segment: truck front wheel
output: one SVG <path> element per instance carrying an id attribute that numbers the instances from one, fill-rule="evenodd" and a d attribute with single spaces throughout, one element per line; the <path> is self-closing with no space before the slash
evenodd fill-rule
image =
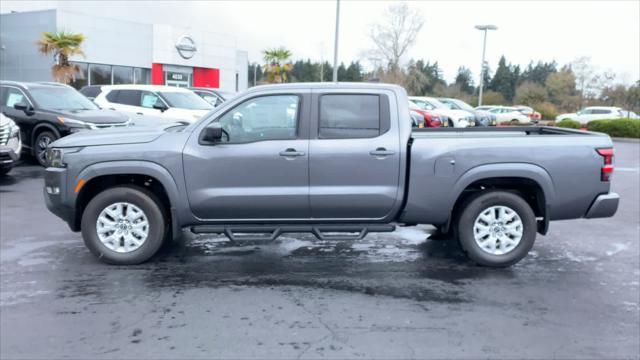
<path id="1" fill-rule="evenodd" d="M 139 264 L 151 258 L 161 247 L 166 228 L 166 223 L 158 200 L 154 194 L 142 188 L 133 186 L 120 186 L 105 190 L 94 197 L 87 205 L 82 215 L 81 228 L 84 241 L 89 250 L 102 261 L 110 264 L 123 265 Z"/>
<path id="2" fill-rule="evenodd" d="M 492 191 L 472 196 L 463 205 L 457 223 L 458 238 L 461 246 L 469 258 L 480 265 L 494 267 L 505 267 L 513 265 L 526 256 L 533 245 L 536 235 L 536 220 L 534 212 L 524 199 L 514 193 L 503 191 Z"/>

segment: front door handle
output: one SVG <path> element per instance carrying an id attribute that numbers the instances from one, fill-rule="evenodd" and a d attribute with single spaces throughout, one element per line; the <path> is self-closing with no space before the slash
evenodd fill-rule
<path id="1" fill-rule="evenodd" d="M 383 147 L 380 147 L 375 150 L 369 152 L 370 155 L 378 157 L 382 157 L 392 155 L 396 153 L 393 151 L 387 150 L 387 149 Z"/>
<path id="2" fill-rule="evenodd" d="M 293 148 L 289 148 L 285 150 L 280 152 L 279 155 L 285 157 L 291 157 L 304 156 L 305 154 L 305 152 L 297 151 Z"/>

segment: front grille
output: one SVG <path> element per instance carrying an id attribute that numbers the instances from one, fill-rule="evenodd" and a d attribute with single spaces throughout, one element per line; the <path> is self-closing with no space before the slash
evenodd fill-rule
<path id="1" fill-rule="evenodd" d="M 0 145 L 6 145 L 8 141 L 9 137 L 10 127 L 9 129 L 9 124 L 4 124 L 6 125 L 0 125 Z"/>

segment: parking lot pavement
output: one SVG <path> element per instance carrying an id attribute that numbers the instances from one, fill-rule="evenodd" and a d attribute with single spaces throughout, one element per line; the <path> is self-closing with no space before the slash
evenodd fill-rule
<path id="1" fill-rule="evenodd" d="M 20 166 L 0 182 L 0 358 L 447 358 L 638 358 L 640 354 L 640 259 L 640 143 L 616 142 L 617 168 L 612 189 L 622 195 L 620 208 L 615 218 L 554 222 L 549 236 L 540 236 L 528 258 L 510 269 L 485 269 L 468 263 L 452 241 L 430 239 L 429 227 L 400 228 L 393 234 L 371 235 L 362 241 L 339 243 L 313 241 L 307 236 L 288 236 L 272 244 L 232 246 L 219 237 L 187 235 L 184 242 L 169 246 L 151 262 L 140 266 L 120 267 L 102 265 L 84 248 L 80 235 L 69 231 L 65 224 L 47 211 L 42 198 L 42 170 L 35 166 Z"/>

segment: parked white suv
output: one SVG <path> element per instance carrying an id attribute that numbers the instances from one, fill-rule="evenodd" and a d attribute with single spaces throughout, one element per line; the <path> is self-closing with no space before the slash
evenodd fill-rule
<path id="1" fill-rule="evenodd" d="M 190 90 L 176 87 L 155 85 L 106 85 L 101 87 L 101 92 L 94 98 L 94 102 L 103 108 L 109 108 L 134 115 L 154 116 L 173 121 L 185 121 L 191 123 L 199 119 L 214 107 Z"/>
<path id="2" fill-rule="evenodd" d="M 581 110 L 576 113 L 569 113 L 558 115 L 556 118 L 557 121 L 568 119 L 577 121 L 583 124 L 587 123 L 592 120 L 609 119 L 617 119 L 623 117 L 622 112 L 627 112 L 617 107 L 609 107 L 595 106 L 593 107 L 587 107 Z"/>
<path id="3" fill-rule="evenodd" d="M 430 97 L 409 97 L 410 100 L 416 104 L 422 109 L 431 111 L 447 119 L 443 123 L 443 125 L 459 128 L 464 128 L 475 125 L 475 114 L 462 110 L 457 110 L 451 109 L 446 105 L 439 101 L 438 99 Z"/>
<path id="4" fill-rule="evenodd" d="M 513 123 L 518 122 L 522 124 L 530 124 L 531 120 L 528 116 L 522 113 L 519 109 L 514 107 L 500 106 L 496 106 L 486 110 L 496 116 L 496 120 L 498 124 L 502 122 L 511 122 Z"/>

